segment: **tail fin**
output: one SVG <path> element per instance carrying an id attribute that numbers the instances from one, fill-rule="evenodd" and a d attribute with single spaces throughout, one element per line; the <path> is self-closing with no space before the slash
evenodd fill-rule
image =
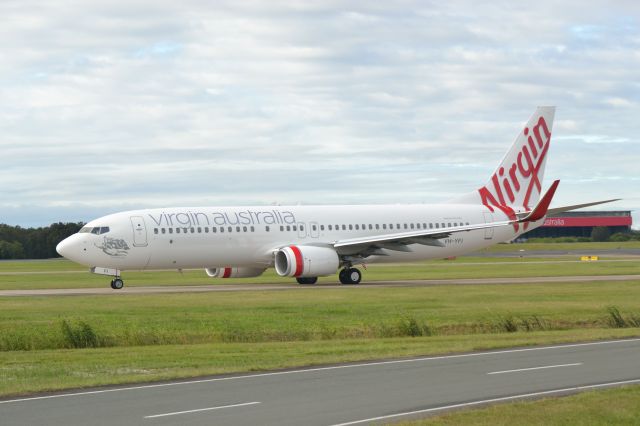
<path id="1" fill-rule="evenodd" d="M 472 204 L 481 203 L 492 211 L 496 208 L 506 212 L 513 212 L 513 207 L 522 207 L 527 210 L 537 203 L 541 194 L 546 160 L 551 138 L 552 126 L 556 107 L 538 107 L 516 139 L 487 183 L 476 191 L 451 200 L 455 203 Z"/>

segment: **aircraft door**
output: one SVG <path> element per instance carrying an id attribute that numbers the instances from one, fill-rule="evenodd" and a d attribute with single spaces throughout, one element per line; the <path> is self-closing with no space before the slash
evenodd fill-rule
<path id="1" fill-rule="evenodd" d="M 306 238 L 307 234 L 307 228 L 305 223 L 299 222 L 298 225 L 298 234 L 299 238 Z"/>
<path id="2" fill-rule="evenodd" d="M 137 247 L 143 247 L 148 245 L 147 237 L 147 233 L 144 218 L 141 216 L 131 216 L 130 219 L 132 225 L 133 231 L 134 240 L 133 245 Z"/>
<path id="3" fill-rule="evenodd" d="M 484 239 L 487 240 L 491 240 L 493 237 L 494 232 L 494 228 L 486 228 L 484 234 Z M 493 214 L 490 212 L 483 212 L 484 218 L 485 223 L 489 223 L 493 222 Z"/>
<path id="4" fill-rule="evenodd" d="M 309 232 L 311 237 L 314 238 L 318 238 L 319 236 L 319 226 L 317 222 L 311 222 Z"/>

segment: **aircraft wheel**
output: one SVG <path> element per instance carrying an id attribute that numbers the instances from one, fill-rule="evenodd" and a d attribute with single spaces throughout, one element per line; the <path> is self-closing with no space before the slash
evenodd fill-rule
<path id="1" fill-rule="evenodd" d="M 298 277 L 300 278 L 296 278 L 296 281 L 299 283 L 297 284 L 306 285 L 312 285 L 317 283 L 318 278 L 316 277 Z"/>
<path id="2" fill-rule="evenodd" d="M 347 268 L 343 269 L 339 272 L 339 281 L 343 284 L 349 284 L 347 274 Z"/>
<path id="3" fill-rule="evenodd" d="M 356 268 L 349 268 L 347 271 L 347 275 L 349 279 L 349 284 L 359 284 L 361 280 L 362 276 L 361 272 Z"/>
<path id="4" fill-rule="evenodd" d="M 115 279 L 111 281 L 111 288 L 115 290 L 118 290 L 123 288 L 124 287 L 124 283 L 122 279 L 118 278 L 115 278 Z"/>
<path id="5" fill-rule="evenodd" d="M 356 268 L 346 268 L 341 270 L 339 274 L 339 279 L 342 284 L 359 284 L 361 280 L 362 276 L 360 271 Z"/>

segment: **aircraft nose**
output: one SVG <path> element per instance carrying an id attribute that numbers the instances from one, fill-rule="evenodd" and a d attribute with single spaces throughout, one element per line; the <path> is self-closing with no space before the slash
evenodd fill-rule
<path id="1" fill-rule="evenodd" d="M 56 245 L 56 252 L 60 255 L 66 258 L 69 253 L 69 247 L 70 243 L 69 238 L 66 238 Z"/>

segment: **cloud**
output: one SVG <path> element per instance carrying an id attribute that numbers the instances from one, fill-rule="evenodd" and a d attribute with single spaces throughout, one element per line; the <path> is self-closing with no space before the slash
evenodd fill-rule
<path id="1" fill-rule="evenodd" d="M 546 176 L 563 179 L 558 204 L 619 196 L 629 199 L 613 207 L 640 209 L 636 198 L 640 85 L 636 70 L 640 68 L 639 6 L 634 2 L 592 3 L 543 1 L 535 4 L 496 2 L 479 7 L 472 2 L 401 2 L 397 3 L 276 1 L 272 2 L 137 1 L 36 3 L 28 0 L 1 2 L 0 12 L 5 19 L 0 34 L 0 148 L 3 160 L 0 172 L 0 221 L 28 225 L 64 220 L 88 220 L 94 215 L 130 208 L 183 204 L 439 202 L 483 184 L 536 105 L 558 105 L 553 145 Z"/>

